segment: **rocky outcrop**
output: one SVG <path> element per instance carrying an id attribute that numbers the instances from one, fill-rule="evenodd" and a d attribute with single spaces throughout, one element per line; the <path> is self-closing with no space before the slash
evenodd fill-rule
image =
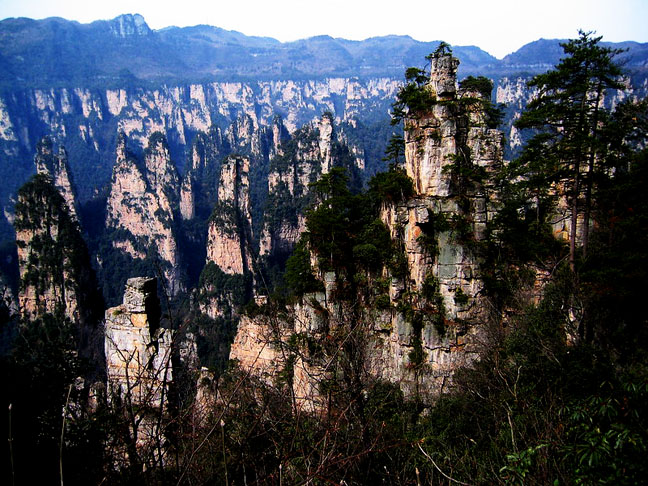
<path id="1" fill-rule="evenodd" d="M 36 173 L 48 176 L 53 182 L 55 186 L 64 198 L 68 212 L 75 221 L 78 221 L 78 204 L 69 169 L 67 152 L 62 145 L 59 149 L 58 154 L 54 154 L 52 139 L 45 137 L 37 144 L 35 157 Z"/>
<path id="2" fill-rule="evenodd" d="M 34 146 L 43 135 L 48 135 L 68 147 L 72 172 L 77 183 L 80 199 L 84 201 L 94 196 L 94 189 L 110 183 L 115 149 L 115 130 L 123 131 L 135 151 L 147 146 L 149 137 L 156 132 L 164 133 L 169 142 L 173 156 L 180 161 L 189 150 L 198 132 L 208 134 L 214 126 L 223 131 L 239 117 L 249 117 L 253 127 L 271 130 L 268 138 L 278 141 L 267 147 L 271 157 L 275 155 L 283 132 L 274 123 L 277 112 L 283 115 L 282 125 L 290 132 L 318 118 L 326 111 L 334 112 L 336 123 L 378 114 L 384 117 L 400 83 L 397 79 L 384 78 L 365 80 L 354 78 L 329 78 L 316 80 L 239 82 L 218 82 L 199 84 L 165 84 L 152 89 L 121 87 L 107 89 L 75 88 L 27 89 L 10 91 L 0 95 L 0 151 L 7 166 L 21 168 L 0 189 L 0 207 L 11 206 L 10 197 L 29 176 L 24 167 L 31 166 Z M 88 164 L 92 163 L 90 184 Z"/>
<path id="3" fill-rule="evenodd" d="M 127 281 L 122 304 L 107 310 L 105 314 L 105 351 L 107 366 L 107 375 L 110 392 L 108 397 L 112 399 L 119 397 L 133 405 L 145 405 L 160 407 L 168 394 L 168 388 L 173 379 L 173 372 L 171 358 L 171 348 L 173 336 L 171 331 L 160 327 L 160 309 L 157 293 L 156 279 L 142 278 L 132 278 Z"/>
<path id="4" fill-rule="evenodd" d="M 0 325 L 4 325 L 11 320 L 13 316 L 17 315 L 19 310 L 18 303 L 10 284 L 6 280 L 5 276 L 0 273 Z"/>
<path id="5" fill-rule="evenodd" d="M 126 38 L 130 36 L 145 36 L 151 34 L 151 31 L 144 18 L 138 14 L 123 14 L 108 22 L 111 31 L 116 37 Z"/>
<path id="6" fill-rule="evenodd" d="M 358 171 L 364 168 L 361 157 L 356 157 L 346 138 L 342 132 L 336 129 L 332 115 L 328 113 L 323 115 L 317 123 L 306 125 L 284 141 L 280 148 L 279 154 L 271 160 L 268 178 L 268 195 L 259 252 L 261 257 L 285 258 L 291 251 L 305 228 L 305 211 L 311 201 L 309 184 L 316 181 L 322 174 L 327 174 L 333 166 L 345 167 L 350 177 L 357 177 Z"/>
<path id="7" fill-rule="evenodd" d="M 153 251 L 161 261 L 162 269 L 169 292 L 174 295 L 183 288 L 183 275 L 180 265 L 180 257 L 174 232 L 175 213 L 174 209 L 177 205 L 179 183 L 176 170 L 171 162 L 166 141 L 160 133 L 151 137 L 142 166 L 138 161 L 126 148 L 126 137 L 120 133 L 107 208 L 106 227 L 114 231 L 112 242 L 114 247 L 128 254 L 133 258 L 143 260 Z"/>
<path id="8" fill-rule="evenodd" d="M 496 205 L 489 177 L 503 161 L 503 138 L 500 131 L 490 128 L 484 106 L 490 99 L 489 93 L 481 93 L 471 86 L 457 87 L 456 76 L 457 61 L 450 54 L 433 58 L 429 89 L 438 99 L 428 111 L 405 120 L 405 169 L 414 182 L 416 196 L 403 203 L 384 207 L 380 217 L 390 229 L 394 239 L 400 240 L 407 258 L 409 279 L 391 286 L 390 295 L 392 300 L 403 292 L 415 291 L 432 305 L 437 316 L 434 322 L 423 323 L 421 333 L 424 365 L 428 371 L 425 375 L 433 381 L 427 385 L 438 389 L 450 379 L 454 370 L 470 361 L 480 330 L 479 323 L 484 321 L 485 304 L 482 300 L 483 283 L 480 277 L 479 259 L 473 250 L 474 243 L 482 238 L 488 221 L 492 217 Z M 414 302 L 414 308 L 426 312 L 426 305 Z M 392 328 L 402 328 L 397 314 L 396 321 L 392 321 Z"/>
<path id="9" fill-rule="evenodd" d="M 218 200 L 209 219 L 206 264 L 201 272 L 199 288 L 197 294 L 197 300 L 200 311 L 213 319 L 224 318 L 229 326 L 237 319 L 240 307 L 251 297 L 252 285 L 252 224 L 250 212 L 250 195 L 249 178 L 250 164 L 249 157 L 230 155 L 222 163 L 218 191 Z"/>
<path id="10" fill-rule="evenodd" d="M 218 189 L 218 202 L 212 214 L 208 232 L 207 261 L 215 264 L 226 274 L 242 274 L 249 271 L 251 267 L 250 249 L 252 241 L 249 190 L 249 179 L 250 163 L 248 157 L 236 156 L 230 156 L 223 161 Z"/>
<path id="11" fill-rule="evenodd" d="M 185 174 L 182 181 L 180 196 L 180 209 L 181 217 L 187 221 L 194 219 L 197 215 L 205 218 L 211 211 L 217 200 L 217 193 L 218 179 L 221 159 L 231 152 L 229 144 L 219 128 L 214 126 L 207 132 L 200 132 L 196 134 L 192 144 Z"/>
<path id="12" fill-rule="evenodd" d="M 167 439 L 161 423 L 169 408 L 169 391 L 174 379 L 172 353 L 174 342 L 173 331 L 160 327 L 160 308 L 157 296 L 157 284 L 155 279 L 143 278 L 132 278 L 127 281 L 122 304 L 107 310 L 105 314 L 105 349 L 108 391 L 107 398 L 127 419 L 128 431 L 122 456 L 117 455 L 118 462 L 124 461 L 121 466 L 127 465 L 141 467 L 140 461 L 155 458 L 162 460 L 167 451 Z"/>
<path id="13" fill-rule="evenodd" d="M 496 204 L 487 178 L 502 161 L 503 134 L 491 128 L 486 110 L 490 98 L 473 83 L 458 87 L 456 78 L 457 60 L 443 53 L 433 59 L 430 83 L 424 87 L 431 95 L 431 106 L 422 113 L 412 113 L 405 121 L 405 170 L 414 183 L 415 195 L 403 201 L 383 203 L 380 218 L 388 230 L 403 264 L 384 268 L 380 274 L 369 273 L 353 276 L 364 281 L 357 296 L 347 297 L 354 287 L 345 271 L 317 271 L 318 260 L 311 256 L 311 262 L 324 291 L 305 295 L 301 301 L 281 313 L 270 310 L 254 318 L 242 317 L 230 354 L 241 366 L 271 383 L 287 379 L 297 408 L 318 411 L 327 401 L 325 384 L 334 376 L 334 363 L 340 363 L 349 381 L 358 380 L 356 387 L 370 380 L 383 380 L 398 385 L 406 394 L 426 401 L 451 385 L 454 371 L 472 360 L 476 353 L 486 306 L 482 300 L 483 283 L 480 277 L 480 259 L 474 251 L 474 243 L 480 240 Z M 270 183 L 290 194 L 303 187 L 303 164 L 271 171 Z M 310 137 L 315 147 L 308 152 L 321 172 L 329 130 L 324 122 L 323 137 Z"/>
<path id="14" fill-rule="evenodd" d="M 21 284 L 21 291 L 19 295 L 19 305 L 22 316 L 29 321 L 47 314 L 68 318 L 83 328 L 92 328 L 97 325 L 96 312 L 102 305 L 98 293 L 87 250 L 76 221 L 69 213 L 67 204 L 48 176 L 39 174 L 21 189 L 16 207 L 15 228 Z"/>
<path id="15" fill-rule="evenodd" d="M 70 214 L 66 202 L 47 175 L 38 174 L 20 189 L 16 206 L 15 228 L 20 278 L 20 291 L 18 295 L 18 310 L 25 326 L 34 320 L 52 316 L 58 320 L 68 319 L 77 329 L 77 352 L 92 364 L 87 377 L 93 380 L 102 374 L 104 363 L 100 323 L 104 305 L 90 261 L 88 252 L 77 222 Z"/>
<path id="16" fill-rule="evenodd" d="M 242 114 L 224 132 L 214 125 L 207 133 L 199 132 L 193 141 L 187 168 L 182 184 L 180 203 L 181 216 L 185 220 L 190 220 L 198 216 L 203 220 L 210 214 L 217 201 L 217 195 L 222 160 L 229 155 L 242 155 L 247 157 L 251 165 L 257 168 L 250 176 L 250 183 L 259 188 L 266 175 L 269 160 L 280 152 L 281 141 L 289 137 L 280 117 L 275 116 L 270 126 L 260 126 L 250 115 Z"/>

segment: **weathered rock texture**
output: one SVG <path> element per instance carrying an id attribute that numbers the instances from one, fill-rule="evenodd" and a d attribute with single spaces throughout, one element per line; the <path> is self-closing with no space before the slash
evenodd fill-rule
<path id="1" fill-rule="evenodd" d="M 16 206 L 15 228 L 20 280 L 20 291 L 18 295 L 18 310 L 25 323 L 51 315 L 56 319 L 68 319 L 78 330 L 77 351 L 93 365 L 87 377 L 95 379 L 103 374 L 104 362 L 100 323 L 104 305 L 90 261 L 88 251 L 75 218 L 70 215 L 68 204 L 55 186 L 51 178 L 44 174 L 39 174 L 21 188 Z"/>
<path id="2" fill-rule="evenodd" d="M 160 309 L 157 293 L 156 279 L 132 278 L 127 281 L 122 304 L 107 310 L 105 314 L 105 350 L 108 386 L 108 399 L 129 418 L 129 441 L 137 449 L 137 455 L 127 446 L 123 452 L 123 461 L 133 464 L 136 457 L 158 457 L 160 452 L 166 454 L 164 431 L 159 427 L 168 408 L 170 387 L 174 376 L 172 360 L 173 331 L 160 327 Z"/>
<path id="3" fill-rule="evenodd" d="M 479 260 L 471 248 L 482 236 L 495 204 L 488 184 L 483 182 L 502 160 L 502 133 L 489 127 L 484 108 L 485 95 L 473 90 L 458 88 L 456 80 L 457 60 L 447 54 L 433 59 L 430 84 L 426 88 L 435 96 L 430 108 L 423 113 L 412 113 L 405 121 L 405 169 L 413 181 L 416 195 L 397 204 L 384 203 L 380 215 L 395 244 L 403 253 L 406 271 L 401 275 L 384 268 L 382 275 L 368 275 L 363 299 L 369 298 L 368 305 L 359 307 L 339 297 L 349 287 L 345 274 L 318 273 L 325 292 L 306 295 L 300 304 L 291 305 L 283 315 L 270 310 L 260 317 L 242 318 L 230 354 L 240 365 L 269 382 L 288 381 L 297 407 L 317 411 L 329 399 L 324 384 L 334 377 L 341 356 L 346 356 L 344 372 L 350 381 L 384 380 L 399 385 L 407 395 L 417 395 L 424 399 L 438 394 L 451 384 L 453 372 L 473 359 L 484 311 Z M 270 183 L 289 192 L 302 183 L 303 167 L 311 168 L 302 162 L 275 172 Z M 328 131 L 323 129 L 316 141 L 326 140 Z M 326 151 L 318 147 L 314 159 L 319 159 Z M 370 301 L 380 296 L 381 305 Z M 316 269 L 316 259 L 310 262 Z"/>
<path id="4" fill-rule="evenodd" d="M 88 326 L 95 327 L 96 307 L 103 305 L 97 294 L 97 287 L 89 260 L 88 252 L 75 219 L 70 215 L 67 204 L 48 176 L 41 174 L 36 176 L 21 189 L 16 209 L 15 228 L 21 284 L 19 303 L 21 314 L 29 320 L 41 317 L 47 313 L 67 318 L 83 327 Z"/>
<path id="5" fill-rule="evenodd" d="M 322 175 L 328 173 L 333 166 L 345 167 L 351 177 L 358 177 L 358 171 L 363 169 L 362 157 L 357 156 L 358 149 L 350 146 L 343 133 L 335 128 L 331 114 L 324 114 L 318 123 L 306 125 L 284 141 L 277 155 L 271 160 L 268 178 L 268 196 L 265 212 L 265 219 L 259 245 L 259 253 L 261 257 L 271 257 L 282 260 L 291 252 L 305 227 L 305 210 L 311 201 L 309 184 L 316 181 Z"/>
<path id="6" fill-rule="evenodd" d="M 242 274 L 250 270 L 251 262 L 250 249 L 252 244 L 249 187 L 250 160 L 246 157 L 238 156 L 230 156 L 223 161 L 218 189 L 218 202 L 212 214 L 208 232 L 207 261 L 215 264 L 226 274 Z"/>
<path id="7" fill-rule="evenodd" d="M 37 144 L 35 160 L 36 170 L 37 174 L 43 174 L 51 178 L 55 186 L 64 198 L 69 214 L 74 220 L 78 221 L 78 204 L 69 169 L 67 152 L 62 145 L 59 149 L 58 154 L 54 154 L 52 141 L 49 137 L 45 137 Z"/>
<path id="8" fill-rule="evenodd" d="M 132 278 L 127 281 L 122 304 L 107 310 L 105 314 L 105 349 L 110 397 L 120 397 L 134 405 L 143 404 L 159 407 L 166 398 L 169 386 L 173 378 L 171 358 L 172 331 L 160 327 L 160 309 L 157 294 L 157 284 L 155 279 L 143 278 Z"/>
<path id="9" fill-rule="evenodd" d="M 483 283 L 480 278 L 479 259 L 473 251 L 474 243 L 483 237 L 485 227 L 494 210 L 493 190 L 486 181 L 502 161 L 503 139 L 500 131 L 490 128 L 481 101 L 489 101 L 489 96 L 473 90 L 457 88 L 456 73 L 458 61 L 450 55 L 433 58 L 429 89 L 438 97 L 430 110 L 405 120 L 405 169 L 414 182 L 416 196 L 401 204 L 388 206 L 383 209 L 381 217 L 392 232 L 392 237 L 400 241 L 405 251 L 409 270 L 409 281 L 398 282 L 393 279 L 390 294 L 393 303 L 397 303 L 399 293 L 415 291 L 424 298 L 411 304 L 424 315 L 420 338 L 423 354 L 421 380 L 430 389 L 439 391 L 450 378 L 454 370 L 470 361 L 475 348 L 475 340 L 485 319 L 482 298 Z M 408 346 L 402 330 L 411 324 L 399 312 L 392 317 L 392 333 L 377 347 L 392 347 L 387 356 L 402 354 Z"/>
<path id="10" fill-rule="evenodd" d="M 244 156 L 230 155 L 222 162 L 218 190 L 218 200 L 209 219 L 206 265 L 202 270 L 198 292 L 198 301 L 201 312 L 214 319 L 223 317 L 229 322 L 238 317 L 238 308 L 251 297 L 252 283 L 253 252 L 252 247 L 252 220 L 250 212 L 250 188 L 249 181 L 250 159 Z"/>
<path id="11" fill-rule="evenodd" d="M 175 168 L 171 162 L 166 141 L 160 133 L 152 136 L 145 154 L 143 165 L 126 149 L 126 136 L 120 134 L 107 209 L 106 226 L 114 231 L 113 246 L 125 252 L 135 259 L 145 259 L 151 252 L 159 258 L 167 288 L 172 296 L 183 288 L 183 276 L 174 228 L 175 224 L 175 211 L 179 190 L 179 179 Z"/>

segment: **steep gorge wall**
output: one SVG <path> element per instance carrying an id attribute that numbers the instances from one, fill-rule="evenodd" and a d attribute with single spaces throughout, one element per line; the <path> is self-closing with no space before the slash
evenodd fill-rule
<path id="1" fill-rule="evenodd" d="M 158 133 L 150 138 L 143 165 L 126 148 L 126 137 L 120 133 L 110 192 L 107 203 L 106 229 L 113 232 L 110 240 L 114 248 L 124 251 L 134 259 L 145 260 L 151 251 L 161 260 L 163 272 L 170 295 L 176 295 L 184 286 L 183 277 L 180 265 L 180 256 L 174 229 L 174 224 L 179 188 L 179 180 L 175 166 L 171 162 L 169 153 L 164 136 Z"/>
<path id="2" fill-rule="evenodd" d="M 336 120 L 384 118 L 400 82 L 389 78 L 366 79 L 331 78 L 318 80 L 287 80 L 248 82 L 219 82 L 151 88 L 90 89 L 84 88 L 20 89 L 0 92 L 0 152 L 5 157 L 0 172 L 7 182 L 0 192 L 0 205 L 10 214 L 13 206 L 9 198 L 33 172 L 32 159 L 36 143 L 44 136 L 50 136 L 57 144 L 66 146 L 70 155 L 69 163 L 75 180 L 79 182 L 79 195 L 82 202 L 90 199 L 109 182 L 114 161 L 117 133 L 121 131 L 129 138 L 133 152 L 140 152 L 145 148 L 150 135 L 158 131 L 166 135 L 173 158 L 181 167 L 184 163 L 185 151 L 199 131 L 207 133 L 213 125 L 224 130 L 242 115 L 247 115 L 254 127 L 271 127 L 276 114 L 281 115 L 289 132 L 329 111 L 335 114 Z M 2 218 L 0 232 L 8 231 L 7 221 Z"/>

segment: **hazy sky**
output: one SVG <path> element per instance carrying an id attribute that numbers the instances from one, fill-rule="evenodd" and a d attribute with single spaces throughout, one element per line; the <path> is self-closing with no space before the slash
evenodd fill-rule
<path id="1" fill-rule="evenodd" d="M 211 0 L 0 0 L 0 18 L 17 17 L 43 18 L 57 16 L 86 23 L 95 20 L 113 18 L 122 13 L 141 13 L 151 28 L 157 29 L 172 25 L 181 26 L 208 24 L 253 35 L 271 36 L 284 42 L 321 34 L 360 40 L 368 37 L 395 34 L 409 35 L 421 41 L 442 40 L 455 45 L 476 45 L 500 58 L 529 42 L 541 38 L 574 38 L 579 29 L 595 31 L 609 41 L 633 40 L 648 43 L 648 0 L 482 0 Z"/>

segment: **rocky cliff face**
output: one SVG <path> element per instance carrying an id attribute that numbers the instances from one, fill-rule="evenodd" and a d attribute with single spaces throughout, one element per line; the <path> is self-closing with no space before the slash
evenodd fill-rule
<path id="1" fill-rule="evenodd" d="M 30 149 L 36 142 L 34 137 L 38 131 L 44 131 L 59 140 L 72 139 L 83 141 L 91 148 L 106 150 L 106 128 L 122 130 L 134 143 L 145 146 L 149 136 L 157 131 L 167 134 L 171 141 L 185 145 L 197 131 L 207 132 L 212 126 L 227 126 L 244 114 L 256 126 L 271 126 L 276 113 L 285 114 L 284 123 L 290 132 L 328 111 L 336 114 L 336 121 L 349 120 L 377 107 L 366 107 L 365 102 L 381 103 L 380 108 L 388 108 L 400 84 L 398 80 L 385 78 L 363 81 L 345 78 L 305 81 L 262 81 L 254 83 L 229 82 L 168 86 L 149 91 L 141 88 L 96 90 L 85 88 L 17 91 L 0 97 L 0 140 Z"/>
<path id="2" fill-rule="evenodd" d="M 79 327 L 79 351 L 102 369 L 102 353 L 96 341 L 103 300 L 99 293 L 86 246 L 76 221 L 69 213 L 67 203 L 47 175 L 39 174 L 21 188 L 16 206 L 15 228 L 21 286 L 18 298 L 20 315 L 27 321 L 41 318 L 46 314 L 51 314 L 60 319 L 66 318 Z"/>
<path id="3" fill-rule="evenodd" d="M 160 308 L 157 296 L 157 284 L 155 279 L 133 278 L 127 281 L 122 304 L 107 310 L 105 314 L 105 349 L 108 392 L 107 399 L 128 418 L 128 435 L 122 457 L 117 458 L 125 463 L 121 466 L 138 464 L 142 458 L 161 457 L 167 452 L 165 432 L 160 425 L 169 408 L 169 391 L 173 383 L 174 373 L 172 358 L 174 335 L 172 331 L 160 327 Z"/>
<path id="4" fill-rule="evenodd" d="M 171 363 L 171 347 L 173 336 L 170 330 L 160 328 L 160 309 L 157 293 L 156 279 L 140 278 L 132 278 L 127 281 L 122 304 L 107 310 L 105 314 L 105 349 L 108 382 L 110 391 L 109 398 L 121 397 L 129 400 L 134 406 L 147 404 L 158 408 L 168 393 L 168 388 L 173 379 L 173 371 Z"/>
<path id="5" fill-rule="evenodd" d="M 198 215 L 205 218 L 212 209 L 217 199 L 217 190 L 221 159 L 231 152 L 230 147 L 220 128 L 214 126 L 207 132 L 198 132 L 193 140 L 185 174 L 182 181 L 180 197 L 180 211 L 183 219 L 189 221 Z"/>
<path id="6" fill-rule="evenodd" d="M 481 238 L 495 204 L 485 177 L 502 162 L 503 140 L 501 132 L 490 128 L 485 108 L 489 96 L 472 86 L 458 87 L 456 78 L 457 60 L 448 55 L 440 55 L 433 59 L 429 85 L 424 88 L 434 95 L 430 110 L 414 114 L 405 120 L 405 169 L 415 188 L 414 196 L 398 203 L 384 202 L 379 215 L 403 261 L 401 266 L 385 268 L 379 275 L 368 273 L 361 277 L 367 281 L 358 288 L 344 273 L 317 270 L 317 259 L 310 258 L 324 291 L 307 295 L 283 313 L 269 311 L 253 318 L 242 317 L 231 351 L 242 367 L 273 383 L 287 374 L 297 407 L 318 410 L 327 399 L 322 385 L 335 376 L 334 365 L 341 353 L 348 356 L 345 372 L 349 380 L 379 379 L 398 384 L 405 393 L 425 398 L 438 393 L 451 384 L 453 371 L 470 362 L 475 352 L 484 310 L 478 257 L 473 251 L 473 243 Z M 303 163 L 274 173 L 270 180 L 287 191 L 301 185 L 297 170 L 303 168 Z M 322 130 L 323 138 L 314 138 L 317 156 L 327 154 L 318 144 L 328 138 L 327 130 Z M 354 288 L 365 289 L 349 301 L 342 297 Z"/>
<path id="7" fill-rule="evenodd" d="M 284 259 L 289 255 L 300 236 L 305 230 L 305 210 L 311 202 L 309 184 L 316 181 L 321 175 L 329 172 L 332 167 L 337 166 L 346 168 L 350 176 L 357 178 L 364 167 L 362 157 L 357 157 L 358 149 L 350 146 L 343 132 L 336 128 L 333 118 L 330 114 L 324 114 L 317 123 L 307 125 L 290 136 L 285 138 L 275 157 L 271 160 L 268 178 L 268 195 L 259 250 L 260 257 Z"/>
<path id="8" fill-rule="evenodd" d="M 251 264 L 250 250 L 252 243 L 250 205 L 249 192 L 249 180 L 250 162 L 247 157 L 237 156 L 230 156 L 223 161 L 218 189 L 218 202 L 212 214 L 208 232 L 207 261 L 212 262 L 228 275 L 241 274 L 250 271 Z"/>
<path id="9" fill-rule="evenodd" d="M 527 104 L 534 98 L 536 91 L 526 86 L 530 77 L 518 76 L 506 76 L 498 80 L 493 98 L 496 103 L 501 103 L 505 109 L 505 114 L 501 128 L 506 137 L 507 143 L 505 147 L 506 159 L 511 160 L 518 155 L 521 149 L 526 142 L 529 135 L 522 132 L 516 128 L 514 124 L 526 108 Z M 604 97 L 605 107 L 612 108 L 625 99 L 641 99 L 648 95 L 648 79 L 635 73 L 627 83 L 626 88 L 620 91 L 616 91 L 613 95 Z M 552 69 L 553 65 L 547 65 L 546 70 Z"/>
<path id="10" fill-rule="evenodd" d="M 10 209 L 10 197 L 27 178 L 32 168 L 33 149 L 39 139 L 47 135 L 70 151 L 69 163 L 74 178 L 79 184 L 79 197 L 84 201 L 94 196 L 94 190 L 110 182 L 116 146 L 114 134 L 119 130 L 125 134 L 135 152 L 147 146 L 150 135 L 159 131 L 167 137 L 174 160 L 181 161 L 199 132 L 208 134 L 213 127 L 221 130 L 224 141 L 236 143 L 243 138 L 248 146 L 253 138 L 253 151 L 258 152 L 265 143 L 263 136 L 243 137 L 245 127 L 266 128 L 272 132 L 267 138 L 275 138 L 277 142 L 267 145 L 266 150 L 275 151 L 284 129 L 277 131 L 273 124 L 276 114 L 281 114 L 286 129 L 291 132 L 331 110 L 337 122 L 358 118 L 384 118 L 399 84 L 398 80 L 385 78 L 366 80 L 343 78 L 304 81 L 217 82 L 201 84 L 168 84 L 155 89 L 131 88 L 98 89 L 84 88 L 64 88 L 15 90 L 0 94 L 0 150 L 5 160 L 0 172 L 11 167 L 20 169 L 7 172 L 7 182 L 0 190 L 0 205 Z M 239 118 L 246 121 L 225 135 L 228 127 Z"/>
<path id="11" fill-rule="evenodd" d="M 433 305 L 437 323 L 424 320 L 421 331 L 423 364 L 426 369 L 427 386 L 438 391 L 451 377 L 453 370 L 469 361 L 474 348 L 485 306 L 481 299 L 483 284 L 480 278 L 479 260 L 473 249 L 473 243 L 483 237 L 485 226 L 496 207 L 492 189 L 486 181 L 503 160 L 503 139 L 501 131 L 490 128 L 483 102 L 490 102 L 490 93 L 483 93 L 472 87 L 457 87 L 456 72 L 458 61 L 449 54 L 433 58 L 429 89 L 438 98 L 429 111 L 405 120 L 405 169 L 414 182 L 416 196 L 403 203 L 384 206 L 380 217 L 390 229 L 394 238 L 400 241 L 407 257 L 409 277 L 400 283 L 393 280 L 389 295 L 392 300 L 401 293 L 414 291 L 424 298 L 419 302 L 413 302 L 414 309 L 427 313 L 424 299 Z M 386 339 L 396 348 L 391 350 L 398 356 L 407 345 L 399 331 L 397 339 Z M 392 320 L 392 329 L 403 329 L 403 315 L 397 315 Z"/>
<path id="12" fill-rule="evenodd" d="M 107 204 L 106 228 L 113 231 L 112 245 L 135 259 L 143 260 L 152 252 L 160 259 L 165 280 L 170 293 L 174 295 L 183 288 L 183 278 L 176 238 L 174 233 L 175 211 L 179 190 L 179 182 L 177 172 L 171 161 L 166 141 L 161 134 L 156 134 L 151 137 L 142 164 L 127 150 L 125 136 L 120 133 L 110 193 Z"/>
<path id="13" fill-rule="evenodd" d="M 249 182 L 250 158 L 231 154 L 222 161 L 218 189 L 218 200 L 209 219 L 207 242 L 206 264 L 201 273 L 198 299 L 200 311 L 213 319 L 224 318 L 228 323 L 237 318 L 239 307 L 251 297 L 252 282 L 253 256 L 252 221 L 250 210 L 250 187 Z"/>
<path id="14" fill-rule="evenodd" d="M 110 21 L 108 23 L 111 33 L 117 37 L 126 38 L 130 36 L 145 36 L 151 34 L 151 30 L 142 16 L 138 14 L 124 14 L 126 15 L 121 15 Z"/>
<path id="15" fill-rule="evenodd" d="M 68 157 L 65 148 L 61 146 L 59 149 L 58 154 L 54 155 L 52 142 L 50 138 L 44 137 L 37 145 L 37 152 L 35 157 L 36 173 L 48 176 L 53 182 L 55 186 L 63 197 L 65 201 L 68 212 L 75 221 L 78 221 L 78 207 L 75 189 L 73 186 L 70 172 L 68 164 Z"/>

